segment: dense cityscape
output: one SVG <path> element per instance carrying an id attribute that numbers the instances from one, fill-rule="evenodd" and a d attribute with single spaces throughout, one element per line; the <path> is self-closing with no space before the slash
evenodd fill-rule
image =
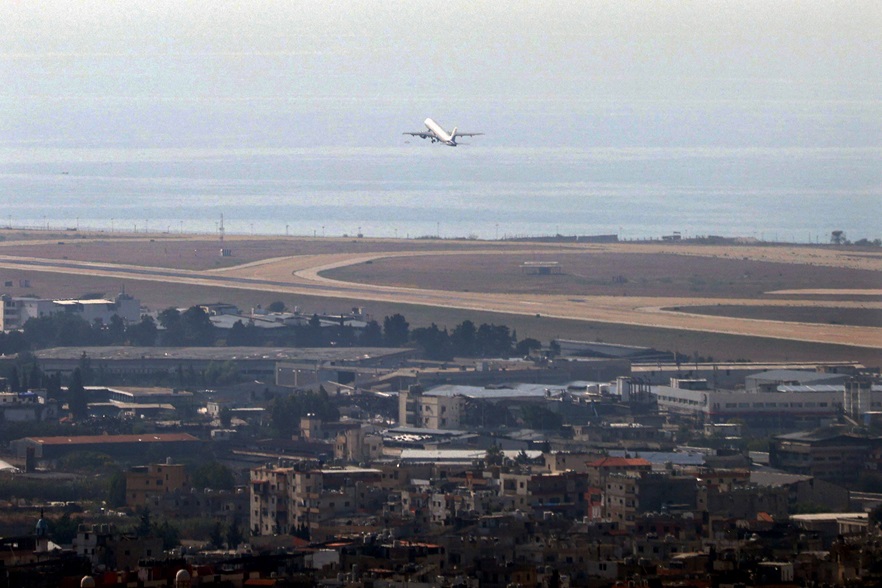
<path id="1" fill-rule="evenodd" d="M 244 311 L 231 304 L 213 303 L 151 312 L 129 293 L 107 298 L 64 300 L 4 296 L 2 423 L 4 503 L 0 520 L 4 585 L 63 586 L 269 585 L 374 586 L 668 586 L 875 585 L 882 579 L 878 522 L 882 519 L 882 390 L 877 367 L 844 361 L 809 363 L 723 361 L 637 346 L 590 341 L 520 339 L 508 326 L 464 321 L 450 330 L 436 326 L 411 328 L 404 314 L 375 317 L 361 307 L 334 314 L 307 313 L 278 301 Z"/>

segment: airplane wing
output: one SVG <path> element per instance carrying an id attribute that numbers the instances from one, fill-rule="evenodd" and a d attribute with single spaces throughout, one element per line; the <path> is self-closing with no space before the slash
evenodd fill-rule
<path id="1" fill-rule="evenodd" d="M 473 133 L 461 132 L 457 131 L 456 133 L 456 137 L 463 137 L 463 136 L 467 137 L 483 135 L 485 133 Z"/>
<path id="2" fill-rule="evenodd" d="M 423 138 L 435 138 L 435 134 L 429 131 L 423 131 L 421 132 L 404 132 L 401 134 L 406 135 L 417 136 Z"/>

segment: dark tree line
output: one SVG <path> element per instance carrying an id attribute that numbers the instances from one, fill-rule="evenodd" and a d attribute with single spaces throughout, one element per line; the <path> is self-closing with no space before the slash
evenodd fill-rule
<path id="1" fill-rule="evenodd" d="M 506 326 L 485 323 L 478 325 L 467 319 L 450 330 L 434 325 L 412 329 L 402 314 L 386 315 L 381 324 L 375 320 L 369 321 L 363 329 L 357 330 L 344 324 L 327 327 L 314 315 L 306 325 L 267 330 L 256 326 L 249 321 L 237 321 L 231 329 L 219 329 L 213 326 L 208 314 L 201 307 L 193 306 L 182 312 L 175 308 L 167 308 L 159 313 L 156 320 L 146 314 L 138 323 L 128 324 L 115 315 L 107 325 L 99 322 L 89 323 L 75 314 L 61 313 L 27 320 L 21 332 L 0 333 L 0 353 L 11 354 L 52 347 L 87 346 L 167 346 L 194 347 L 223 345 L 230 346 L 254 346 L 273 345 L 295 347 L 357 346 L 372 347 L 399 347 L 414 345 L 421 349 L 427 358 L 442 361 L 457 357 L 495 357 L 522 356 L 542 348 L 541 342 L 533 339 L 518 340 L 517 334 Z"/>
<path id="2" fill-rule="evenodd" d="M 325 421 L 335 421 L 339 419 L 339 411 L 330 398 L 326 391 L 321 386 L 318 392 L 309 391 L 301 393 L 283 396 L 276 396 L 269 405 L 270 425 L 276 435 L 282 437 L 289 437 L 299 431 L 301 417 L 311 413 Z"/>

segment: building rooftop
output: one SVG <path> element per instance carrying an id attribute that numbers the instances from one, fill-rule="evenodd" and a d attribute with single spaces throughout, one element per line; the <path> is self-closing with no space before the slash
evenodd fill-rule
<path id="1" fill-rule="evenodd" d="M 29 437 L 25 438 L 43 445 L 52 445 L 57 446 L 91 444 L 96 445 L 126 443 L 152 443 L 175 442 L 199 442 L 198 438 L 186 433 L 170 433 L 165 434 L 121 435 L 94 435 L 72 436 Z"/>
<path id="2" fill-rule="evenodd" d="M 818 372 L 814 370 L 782 369 L 774 369 L 752 374 L 747 377 L 753 380 L 770 382 L 785 381 L 793 381 L 797 382 L 830 380 L 834 381 L 843 379 L 843 374 L 827 374 Z"/>
<path id="3" fill-rule="evenodd" d="M 649 462 L 654 466 L 658 466 L 668 464 L 688 466 L 693 465 L 703 465 L 706 460 L 706 455 L 698 451 L 675 451 L 671 452 L 657 451 L 640 451 L 639 456 Z M 612 450 L 609 452 L 611 457 L 617 456 L 625 454 L 625 450 Z"/>
<path id="4" fill-rule="evenodd" d="M 99 389 L 105 389 L 112 393 L 120 393 L 134 398 L 157 397 L 162 397 L 171 395 L 188 396 L 192 396 L 192 392 L 176 390 L 172 388 L 160 387 L 89 387 L 90 390 Z"/>
<path id="5" fill-rule="evenodd" d="M 566 391 L 566 386 L 550 386 L 546 384 L 518 383 L 520 384 L 513 384 L 509 387 L 489 388 L 477 386 L 446 384 L 431 389 L 424 392 L 424 396 L 444 396 L 448 397 L 459 396 L 474 399 L 535 398 L 543 398 L 551 396 L 559 396 Z"/>
<path id="6" fill-rule="evenodd" d="M 786 384 L 777 386 L 777 391 L 784 393 L 809 393 L 813 392 L 824 393 L 843 393 L 845 389 L 845 384 L 826 384 L 804 385 L 788 385 Z M 872 391 L 882 391 L 882 385 L 873 384 Z"/>
<path id="7" fill-rule="evenodd" d="M 198 359 L 222 361 L 230 360 L 253 361 L 265 360 L 280 361 L 356 361 L 399 354 L 413 350 L 396 348 L 363 348 L 358 347 L 344 348 L 234 347 L 133 347 L 105 346 L 103 347 L 65 347 L 40 350 L 33 353 L 40 359 L 80 360 L 84 352 L 91 361 L 114 360 L 163 360 Z"/>
<path id="8" fill-rule="evenodd" d="M 647 467 L 651 466 L 651 462 L 645 459 L 641 458 L 611 457 L 606 457 L 586 463 L 590 467 Z"/>

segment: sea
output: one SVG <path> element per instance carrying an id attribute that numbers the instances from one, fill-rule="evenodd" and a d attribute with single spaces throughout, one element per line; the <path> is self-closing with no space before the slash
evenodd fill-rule
<path id="1" fill-rule="evenodd" d="M 399 133 L 422 129 L 421 118 L 382 119 L 351 127 L 333 125 L 303 134 L 282 132 L 255 136 L 242 132 L 198 137 L 195 130 L 178 136 L 169 129 L 157 137 L 120 136 L 111 129 L 66 130 L 61 138 L 47 132 L 0 141 L 0 226 L 54 231 L 71 229 L 158 233 L 216 233 L 222 225 L 226 234 L 256 235 L 474 238 L 486 240 L 557 235 L 617 235 L 624 240 L 655 239 L 678 232 L 684 237 L 717 236 L 800 243 L 829 243 L 831 231 L 842 230 L 850 240 L 882 238 L 882 149 L 874 135 L 862 141 L 860 128 L 837 133 L 838 141 L 825 141 L 823 130 L 792 140 L 770 139 L 758 132 L 738 135 L 736 126 L 750 124 L 760 128 L 771 120 L 732 120 L 730 129 L 715 127 L 715 137 L 672 130 L 673 123 L 655 121 L 647 114 L 619 116 L 615 128 L 601 128 L 602 112 L 592 120 L 572 120 L 560 113 L 486 120 L 462 131 L 486 132 L 453 149 Z M 645 129 L 623 137 L 615 129 Z M 591 133 L 573 130 L 581 124 Z"/>

